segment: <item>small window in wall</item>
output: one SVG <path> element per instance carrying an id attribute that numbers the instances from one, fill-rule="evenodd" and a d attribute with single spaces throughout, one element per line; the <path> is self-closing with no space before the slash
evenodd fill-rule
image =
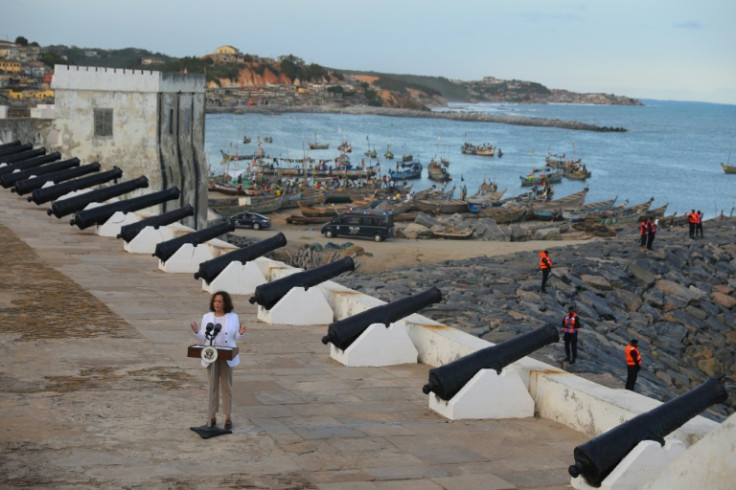
<path id="1" fill-rule="evenodd" d="M 94 136 L 101 136 L 105 137 L 113 135 L 113 109 L 108 109 L 96 108 L 94 111 Z"/>
<path id="2" fill-rule="evenodd" d="M 169 113 L 169 134 L 172 135 L 174 134 L 174 110 L 170 108 Z"/>

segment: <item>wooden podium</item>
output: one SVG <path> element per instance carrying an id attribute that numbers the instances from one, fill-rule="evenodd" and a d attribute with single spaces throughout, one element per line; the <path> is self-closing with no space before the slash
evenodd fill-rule
<path id="1" fill-rule="evenodd" d="M 227 361 L 232 359 L 238 355 L 239 351 L 239 347 L 229 347 L 215 346 L 218 353 L 218 359 L 222 359 Z M 201 358 L 201 353 L 204 348 L 208 346 L 205 345 L 188 345 L 187 357 L 196 358 Z"/>

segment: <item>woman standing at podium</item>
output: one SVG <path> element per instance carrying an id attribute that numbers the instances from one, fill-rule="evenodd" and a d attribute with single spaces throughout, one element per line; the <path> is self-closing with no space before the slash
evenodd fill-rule
<path id="1" fill-rule="evenodd" d="M 205 344 L 208 340 L 205 335 L 206 331 L 206 326 L 211 324 L 215 328 L 218 323 L 221 327 L 213 340 L 212 345 L 216 347 L 236 347 L 238 341 L 243 335 L 246 329 L 245 325 L 240 323 L 238 316 L 233 312 L 233 302 L 228 292 L 218 291 L 213 294 L 210 300 L 209 311 L 203 315 L 201 325 L 197 325 L 196 321 L 192 322 L 191 327 L 200 343 Z M 226 418 L 224 428 L 229 431 L 232 427 L 231 413 L 232 401 L 232 369 L 240 363 L 239 354 L 231 360 L 224 360 L 219 358 L 213 362 L 209 363 L 203 360 L 202 365 L 207 368 L 210 382 L 209 391 L 209 409 L 210 423 L 212 427 L 216 426 L 216 415 L 219 409 L 220 391 L 222 395 L 222 406 Z"/>

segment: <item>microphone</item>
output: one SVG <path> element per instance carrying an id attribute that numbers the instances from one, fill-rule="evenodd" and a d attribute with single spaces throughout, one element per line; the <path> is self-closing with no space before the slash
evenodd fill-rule
<path id="1" fill-rule="evenodd" d="M 222 328 L 222 325 L 218 323 L 214 325 L 214 330 L 213 337 L 218 335 L 217 334 L 221 331 Z"/>
<path id="2" fill-rule="evenodd" d="M 212 331 L 213 327 L 214 326 L 212 322 L 211 322 L 206 325 L 206 335 L 207 335 Z"/>

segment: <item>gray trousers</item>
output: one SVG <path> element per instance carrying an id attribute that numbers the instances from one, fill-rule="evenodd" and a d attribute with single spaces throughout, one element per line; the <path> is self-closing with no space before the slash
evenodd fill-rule
<path id="1" fill-rule="evenodd" d="M 225 415 L 229 417 L 231 413 L 232 401 L 232 369 L 224 359 L 218 359 L 207 367 L 209 378 L 209 416 L 213 419 L 219 409 L 219 404 L 220 392 L 222 392 L 222 404 Z"/>

